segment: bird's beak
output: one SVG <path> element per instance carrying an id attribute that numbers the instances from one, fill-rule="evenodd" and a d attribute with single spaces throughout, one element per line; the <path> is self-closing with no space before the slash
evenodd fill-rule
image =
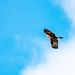
<path id="1" fill-rule="evenodd" d="M 50 38 L 52 38 L 48 35 L 45 37 Z"/>

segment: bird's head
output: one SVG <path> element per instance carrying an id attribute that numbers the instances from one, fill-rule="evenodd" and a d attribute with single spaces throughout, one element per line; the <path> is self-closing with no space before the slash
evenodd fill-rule
<path id="1" fill-rule="evenodd" d="M 59 37 L 55 36 L 58 37 L 56 38 L 63 39 L 63 37 Z"/>
<path id="2" fill-rule="evenodd" d="M 63 37 L 59 37 L 62 39 L 63 39 Z"/>

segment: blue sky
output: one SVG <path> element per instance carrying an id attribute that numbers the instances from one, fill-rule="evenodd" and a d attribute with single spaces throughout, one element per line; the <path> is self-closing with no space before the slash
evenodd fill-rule
<path id="1" fill-rule="evenodd" d="M 69 29 L 71 29 L 70 23 L 68 18 L 67 17 L 65 13 L 61 8 L 62 7 L 54 5 L 51 1 L 47 0 L 6 0 L 0 0 L 0 75 L 19 75 L 19 73 L 25 66 L 25 68 L 31 64 L 34 57 L 35 56 L 34 51 L 36 48 L 36 53 L 38 53 L 37 59 L 34 60 L 33 64 L 35 65 L 42 61 L 43 60 L 42 57 L 43 53 L 41 49 L 38 44 L 35 43 L 34 39 L 38 37 L 47 41 L 50 41 L 44 36 L 46 36 L 43 31 L 44 28 L 47 28 L 54 32 L 58 36 L 62 36 L 64 37 L 64 41 L 69 38 L 68 32 L 69 34 Z"/>

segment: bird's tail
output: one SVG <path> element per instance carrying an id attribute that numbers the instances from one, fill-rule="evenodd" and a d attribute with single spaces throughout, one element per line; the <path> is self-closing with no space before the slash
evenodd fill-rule
<path id="1" fill-rule="evenodd" d="M 59 38 L 63 39 L 63 37 L 56 37 Z"/>

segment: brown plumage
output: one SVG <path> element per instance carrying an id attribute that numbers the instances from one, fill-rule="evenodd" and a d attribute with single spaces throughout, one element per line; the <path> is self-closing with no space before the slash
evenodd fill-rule
<path id="1" fill-rule="evenodd" d="M 50 38 L 51 46 L 56 49 L 58 48 L 58 42 L 57 38 L 59 38 L 63 39 L 63 37 L 59 37 L 55 36 L 55 34 L 49 30 L 48 29 L 44 29 L 44 32 L 49 35 L 45 36 L 49 38 Z"/>

